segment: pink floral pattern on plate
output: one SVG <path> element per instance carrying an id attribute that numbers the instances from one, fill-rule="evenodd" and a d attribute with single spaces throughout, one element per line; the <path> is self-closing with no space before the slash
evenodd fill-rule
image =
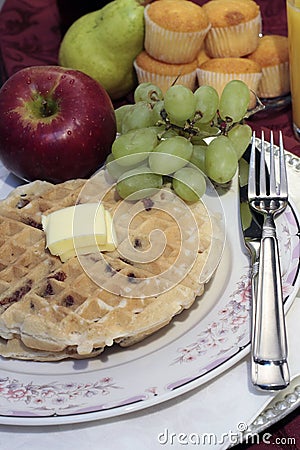
<path id="1" fill-rule="evenodd" d="M 231 338 L 232 334 L 236 334 L 240 329 L 244 325 L 249 321 L 250 298 L 251 287 L 249 275 L 245 275 L 240 280 L 235 290 L 231 295 L 231 299 L 227 305 L 219 312 L 218 321 L 214 321 L 204 330 L 200 333 L 198 339 L 193 343 L 183 348 L 178 349 L 179 356 L 175 359 L 174 363 L 178 363 L 191 362 L 207 354 L 212 349 L 217 350 L 216 356 L 220 356 L 230 348 L 232 343 Z M 246 331 L 238 335 L 237 342 L 244 339 Z M 229 339 L 231 344 L 227 345 Z"/>
<path id="2" fill-rule="evenodd" d="M 13 402 L 23 402 L 26 404 L 33 404 L 36 409 L 50 409 L 45 405 L 50 402 L 54 409 L 57 405 L 61 408 L 65 404 L 67 408 L 75 402 L 80 402 L 84 399 L 90 398 L 93 396 L 104 396 L 109 395 L 112 389 L 119 389 L 120 387 L 115 385 L 112 379 L 108 378 L 101 379 L 93 384 L 89 383 L 61 383 L 55 382 L 43 385 L 37 385 L 32 381 L 26 384 L 23 383 L 16 379 L 11 379 L 8 377 L 0 379 L 0 393 L 1 397 Z"/>

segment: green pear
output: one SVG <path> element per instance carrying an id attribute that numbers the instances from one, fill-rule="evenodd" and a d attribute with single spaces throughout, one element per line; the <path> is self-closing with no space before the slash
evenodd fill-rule
<path id="1" fill-rule="evenodd" d="M 135 58 L 143 49 L 144 37 L 144 7 L 140 0 L 114 0 L 99 10 L 86 14 L 75 21 L 67 31 L 61 43 L 59 51 L 59 64 L 65 67 L 80 70 L 97 80 L 106 90 L 112 99 L 117 99 L 129 93 L 136 86 L 136 77 L 133 62 Z"/>

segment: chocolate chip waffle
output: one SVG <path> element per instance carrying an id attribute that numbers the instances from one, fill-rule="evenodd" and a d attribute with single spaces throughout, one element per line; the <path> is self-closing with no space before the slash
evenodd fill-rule
<path id="1" fill-rule="evenodd" d="M 212 244 L 212 224 L 209 216 L 201 201 L 189 206 L 178 201 L 178 197 L 169 189 L 158 190 L 151 198 L 133 202 L 122 201 L 117 195 L 113 185 L 102 170 L 90 180 L 74 180 L 55 185 L 39 181 L 17 187 L 0 205 L 0 354 L 5 357 L 43 361 L 52 361 L 68 358 L 86 358 L 95 356 L 114 343 L 126 346 L 136 343 L 168 324 L 173 317 L 192 305 L 196 298 L 203 293 L 205 278 L 201 279 Z M 113 217 L 118 245 L 115 251 L 74 257 L 63 263 L 45 248 L 45 236 L 41 224 L 41 216 L 56 210 L 79 203 L 102 201 Z M 157 240 L 153 238 L 152 231 L 159 233 Z"/>

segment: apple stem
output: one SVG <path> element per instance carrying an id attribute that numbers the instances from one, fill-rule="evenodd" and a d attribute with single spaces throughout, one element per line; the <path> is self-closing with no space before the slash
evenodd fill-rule
<path id="1" fill-rule="evenodd" d="M 42 108 L 41 114 L 42 112 L 42 117 L 47 117 L 51 116 L 53 112 L 52 111 L 50 106 L 49 108 L 49 105 L 47 101 L 47 100 L 44 99 L 43 98 L 41 106 Z"/>

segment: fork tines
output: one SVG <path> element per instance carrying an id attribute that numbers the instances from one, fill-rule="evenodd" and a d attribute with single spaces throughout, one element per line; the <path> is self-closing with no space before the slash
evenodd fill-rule
<path id="1" fill-rule="evenodd" d="M 250 159 L 248 193 L 249 197 L 254 198 L 258 193 L 257 189 L 259 184 L 259 188 L 260 196 L 273 196 L 288 197 L 288 188 L 284 149 L 282 132 L 279 130 L 279 145 L 278 149 L 279 161 L 278 165 L 279 179 L 277 183 L 276 180 L 275 154 L 273 132 L 270 132 L 269 159 L 269 178 L 266 174 L 267 169 L 265 137 L 263 130 L 261 134 L 260 156 L 260 160 L 259 164 L 256 164 L 256 147 L 255 132 L 253 132 L 252 140 L 251 155 Z"/>

